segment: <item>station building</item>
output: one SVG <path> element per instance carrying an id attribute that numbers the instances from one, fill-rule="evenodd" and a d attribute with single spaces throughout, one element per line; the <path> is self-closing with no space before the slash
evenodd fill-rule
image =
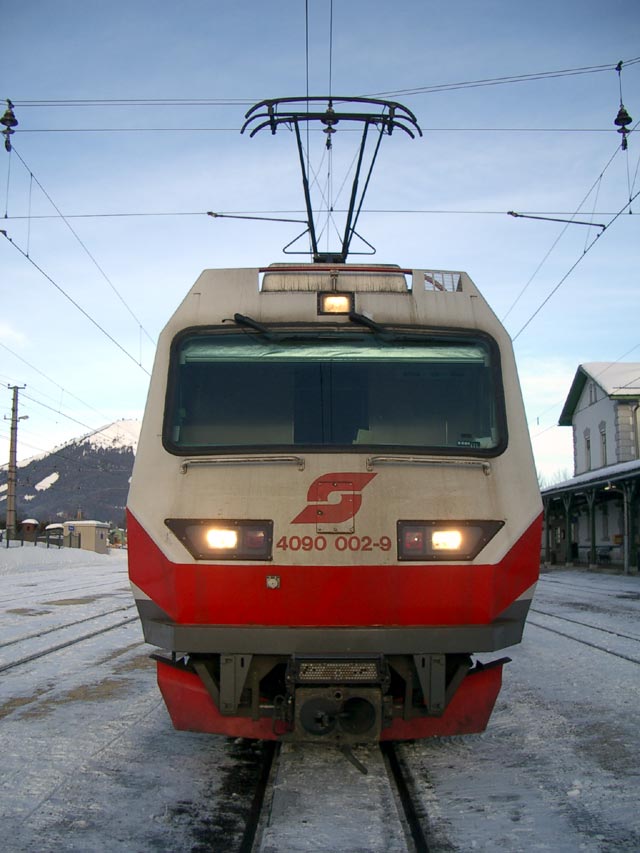
<path id="1" fill-rule="evenodd" d="M 584 564 L 590 566 L 619 565 L 627 573 L 638 573 L 640 559 L 640 362 L 594 362 L 579 364 L 559 420 L 559 426 L 571 426 L 573 430 L 574 477 L 542 490 L 545 520 L 542 547 L 542 558 L 545 563 Z"/>
<path id="2" fill-rule="evenodd" d="M 102 554 L 108 553 L 109 540 L 108 540 L 110 524 L 93 520 L 76 520 L 63 522 L 64 540 L 64 544 L 71 547 L 76 547 Z"/>

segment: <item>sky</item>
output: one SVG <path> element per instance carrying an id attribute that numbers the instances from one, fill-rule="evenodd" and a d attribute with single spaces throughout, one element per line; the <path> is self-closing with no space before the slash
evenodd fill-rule
<path id="1" fill-rule="evenodd" d="M 555 425 L 580 362 L 640 361 L 638 199 L 640 137 L 630 132 L 626 152 L 613 122 L 622 100 L 635 125 L 640 115 L 640 5 L 634 0 L 459 1 L 455 5 L 413 0 L 391 4 L 357 0 L 275 0 L 269 3 L 147 0 L 55 0 L 6 0 L 0 7 L 4 36 L 0 60 L 1 98 L 12 100 L 17 121 L 10 154 L 0 147 L 0 265 L 0 410 L 9 418 L 13 385 L 20 385 L 18 458 L 25 459 L 120 418 L 141 418 L 157 335 L 203 268 L 264 266 L 288 258 L 281 251 L 304 227 L 293 223 L 208 217 L 207 211 L 301 219 L 304 205 L 294 136 L 287 132 L 240 135 L 246 109 L 261 99 L 304 95 L 379 96 L 399 101 L 414 112 L 424 135 L 413 140 L 399 132 L 383 141 L 357 229 L 376 249 L 375 261 L 410 268 L 464 270 L 470 275 L 513 338 L 537 467 L 546 480 L 572 475 L 571 429 Z M 331 184 L 335 210 L 344 208 L 356 136 L 348 131 L 334 136 Z M 324 188 L 327 168 L 321 133 L 310 135 L 310 161 Z M 0 421 L 0 465 L 9 459 L 9 421 Z M 608 228 L 548 221 L 555 218 L 602 224 Z M 481 85 L 449 86 L 516 77 L 525 79 Z M 549 218 L 509 217 L 508 210 Z"/>

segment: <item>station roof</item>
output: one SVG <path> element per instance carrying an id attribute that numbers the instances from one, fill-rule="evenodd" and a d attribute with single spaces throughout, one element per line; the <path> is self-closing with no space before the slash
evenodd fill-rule
<path id="1" fill-rule="evenodd" d="M 555 497 L 564 492 L 570 492 L 577 493 L 584 490 L 614 484 L 621 481 L 640 478 L 640 460 L 636 459 L 590 471 L 541 489 L 542 497 Z"/>
<path id="2" fill-rule="evenodd" d="M 579 399 L 588 380 L 594 381 L 610 398 L 615 399 L 635 398 L 640 397 L 640 362 L 591 362 L 579 365 L 575 375 L 558 422 L 560 426 L 570 426 Z"/>

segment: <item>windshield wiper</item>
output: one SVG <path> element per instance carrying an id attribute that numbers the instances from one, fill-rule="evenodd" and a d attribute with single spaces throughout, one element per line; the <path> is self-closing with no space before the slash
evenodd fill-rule
<path id="1" fill-rule="evenodd" d="M 359 325 L 365 326 L 381 336 L 385 336 L 389 335 L 389 331 L 365 315 L 352 311 L 348 315 L 350 321 Z"/>
<path id="2" fill-rule="evenodd" d="M 363 314 L 351 311 L 349 314 L 349 320 L 354 323 L 368 328 L 384 342 L 391 343 L 401 341 L 422 341 L 423 337 L 410 330 L 391 330 L 380 324 Z"/>
<path id="3" fill-rule="evenodd" d="M 243 315 L 239 313 L 234 313 L 233 318 L 234 322 L 238 325 L 250 328 L 262 334 L 266 339 L 273 340 L 273 334 L 270 329 L 247 315 Z"/>

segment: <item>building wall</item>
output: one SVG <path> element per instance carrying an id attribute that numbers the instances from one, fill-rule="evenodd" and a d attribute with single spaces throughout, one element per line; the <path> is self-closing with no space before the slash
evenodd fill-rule
<path id="1" fill-rule="evenodd" d="M 575 410 L 573 419 L 575 476 L 622 461 L 617 457 L 620 438 L 616 409 L 617 404 L 608 397 L 596 382 L 589 379 L 586 383 Z"/>
<path id="2" fill-rule="evenodd" d="M 616 403 L 616 450 L 618 461 L 623 462 L 629 461 L 640 458 L 640 453 L 638 447 L 637 425 L 638 413 L 638 405 L 635 401 L 631 403 L 620 401 Z"/>
<path id="3" fill-rule="evenodd" d="M 596 558 L 599 563 L 608 562 L 621 563 L 623 558 L 622 547 L 624 528 L 622 504 L 621 499 L 595 505 L 595 530 Z M 575 541 L 578 546 L 578 559 L 583 562 L 588 563 L 591 549 L 591 533 L 588 510 L 586 506 L 582 506 L 579 511 L 575 532 L 576 536 Z"/>
<path id="4" fill-rule="evenodd" d="M 104 554 L 108 553 L 108 539 L 109 525 L 101 522 L 87 521 L 73 521 L 64 523 L 65 536 L 69 536 L 69 532 L 80 536 L 80 547 L 83 549 L 93 551 Z"/>

